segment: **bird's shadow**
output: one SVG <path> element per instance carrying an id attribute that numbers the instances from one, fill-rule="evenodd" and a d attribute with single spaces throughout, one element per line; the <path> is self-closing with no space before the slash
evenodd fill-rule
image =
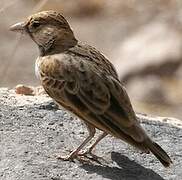
<path id="1" fill-rule="evenodd" d="M 104 178 L 107 178 L 113 180 L 156 180 L 164 180 L 163 178 L 152 170 L 150 169 L 148 169 L 131 160 L 125 156 L 120 154 L 121 153 L 112 152 L 111 155 L 111 159 L 119 166 L 117 167 L 113 167 L 98 165 L 88 164 L 84 164 L 80 167 L 84 169 L 89 173 L 92 174 L 92 173 L 96 173 Z"/>

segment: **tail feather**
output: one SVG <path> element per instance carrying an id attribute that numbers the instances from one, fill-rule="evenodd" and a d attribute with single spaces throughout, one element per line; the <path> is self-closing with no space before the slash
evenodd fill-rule
<path id="1" fill-rule="evenodd" d="M 147 144 L 148 144 L 148 147 L 150 150 L 163 165 L 165 167 L 169 167 L 172 162 L 171 158 L 170 158 L 166 152 L 156 143 L 150 140 Z"/>

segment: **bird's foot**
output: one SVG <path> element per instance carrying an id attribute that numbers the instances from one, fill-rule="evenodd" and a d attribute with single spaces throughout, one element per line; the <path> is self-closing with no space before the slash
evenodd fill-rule
<path id="1" fill-rule="evenodd" d="M 90 163 L 90 158 L 86 157 L 86 155 L 82 154 L 77 151 L 72 151 L 70 154 L 61 156 L 60 155 L 55 157 L 57 158 L 57 159 L 65 161 L 69 161 L 74 162 L 74 160 L 77 160 L 82 163 Z"/>
<path id="2" fill-rule="evenodd" d="M 74 160 L 77 160 L 83 163 L 90 163 L 91 161 L 95 161 L 97 163 L 101 164 L 101 161 L 99 161 L 103 158 L 99 157 L 91 152 L 90 149 L 88 149 L 80 152 L 76 151 L 78 150 L 73 151 L 69 154 L 64 156 L 57 155 L 56 158 L 64 161 L 70 161 L 74 162 Z"/>
<path id="3" fill-rule="evenodd" d="M 90 149 L 88 149 L 78 152 L 79 157 L 80 156 L 87 157 L 91 157 L 92 159 L 96 159 L 99 157 L 95 155 L 94 155 Z"/>
<path id="4" fill-rule="evenodd" d="M 78 152 L 76 151 L 72 151 L 70 154 L 62 156 L 58 155 L 60 156 L 56 156 L 57 158 L 58 159 L 66 161 L 74 161 L 74 158 L 75 160 L 78 156 Z"/>
<path id="5" fill-rule="evenodd" d="M 98 156 L 94 154 L 93 154 L 91 149 L 88 149 L 80 152 L 78 152 L 78 154 L 80 157 L 84 157 L 91 160 L 92 161 L 94 161 L 100 164 L 101 164 L 101 160 L 103 160 L 103 158 Z"/>

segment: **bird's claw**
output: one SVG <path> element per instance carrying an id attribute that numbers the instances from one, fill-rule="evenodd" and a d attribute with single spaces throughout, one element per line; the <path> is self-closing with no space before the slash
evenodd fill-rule
<path id="1" fill-rule="evenodd" d="M 60 156 L 57 156 L 57 160 L 58 159 L 65 161 L 74 161 L 74 159 L 76 159 L 78 155 L 78 152 L 74 151 L 70 153 L 70 154 L 62 156 L 58 155 Z"/>
<path id="2" fill-rule="evenodd" d="M 78 154 L 80 157 L 84 157 L 96 162 L 100 164 L 101 164 L 100 159 L 102 159 L 102 158 L 92 153 L 93 152 L 89 149 L 87 149 L 87 150 L 79 152 Z"/>
<path id="3" fill-rule="evenodd" d="M 94 161 L 100 164 L 100 163 L 99 159 L 101 158 L 95 155 L 88 149 L 89 150 L 82 151 L 80 152 L 74 151 L 69 154 L 65 156 L 64 155 L 62 156 L 58 155 L 60 156 L 56 156 L 56 158 L 64 161 L 70 161 L 74 162 L 74 160 L 77 160 L 83 163 L 88 162 L 90 163 L 90 159 L 92 161 Z"/>

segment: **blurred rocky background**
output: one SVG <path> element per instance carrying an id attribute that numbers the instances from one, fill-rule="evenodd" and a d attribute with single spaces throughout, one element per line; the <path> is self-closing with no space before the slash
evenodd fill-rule
<path id="1" fill-rule="evenodd" d="M 38 85 L 39 81 L 34 77 L 34 62 L 38 54 L 37 47 L 27 36 L 11 33 L 8 29 L 11 24 L 23 20 L 29 15 L 35 12 L 52 9 L 59 11 L 66 17 L 75 33 L 77 38 L 94 46 L 109 58 L 114 64 L 130 96 L 135 110 L 139 112 L 148 113 L 163 116 L 170 116 L 182 118 L 182 0 L 155 0 L 151 1 L 139 0 L 69 0 L 31 0 L 27 1 L 21 0 L 0 0 L 0 38 L 1 42 L 0 51 L 0 86 L 5 87 L 13 87 L 19 84 Z"/>

